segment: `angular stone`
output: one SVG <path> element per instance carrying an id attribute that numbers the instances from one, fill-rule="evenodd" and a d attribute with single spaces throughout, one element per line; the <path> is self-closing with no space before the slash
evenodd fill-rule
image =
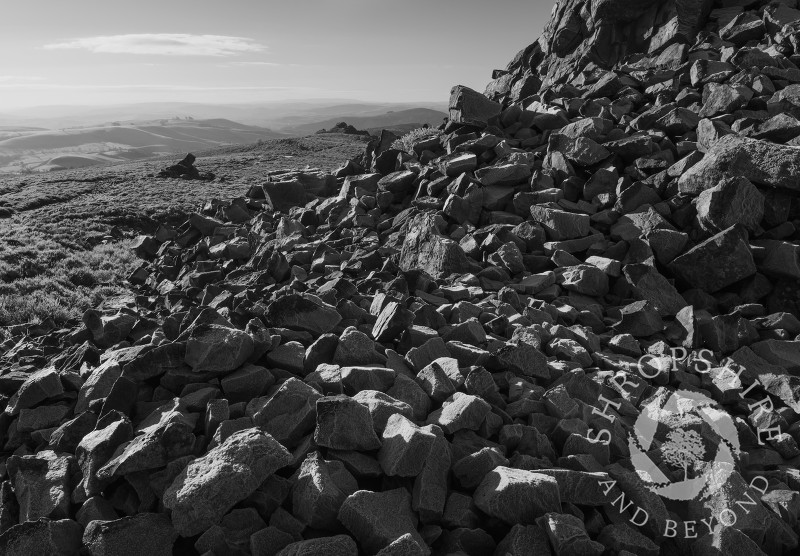
<path id="1" fill-rule="evenodd" d="M 40 406 L 30 409 L 22 409 L 19 414 L 17 421 L 17 433 L 28 433 L 39 430 L 48 429 L 60 424 L 65 417 L 71 412 L 69 407 L 65 405 L 55 405 L 51 406 Z"/>
<path id="2" fill-rule="evenodd" d="M 494 166 L 488 166 L 480 169 L 475 172 L 476 179 L 487 188 L 493 186 L 514 186 L 526 181 L 531 175 L 530 167 L 524 164 L 503 164 Z"/>
<path id="3" fill-rule="evenodd" d="M 72 456 L 58 455 L 48 449 L 34 455 L 24 456 L 11 456 L 6 462 L 7 471 L 19 506 L 19 516 L 20 522 L 37 520 L 42 517 L 57 519 L 67 519 L 70 514 L 70 495 L 72 477 L 77 469 L 75 460 Z"/>
<path id="4" fill-rule="evenodd" d="M 386 342 L 395 340 L 398 336 L 413 324 L 415 318 L 414 314 L 399 303 L 393 301 L 387 303 L 379 315 L 372 329 L 372 335 L 375 340 L 379 342 Z"/>
<path id="5" fill-rule="evenodd" d="M 609 280 L 607 275 L 599 268 L 590 264 L 581 264 L 563 269 L 559 282 L 565 289 L 589 296 L 597 297 L 601 297 L 607 294 L 609 290 Z"/>
<path id="6" fill-rule="evenodd" d="M 355 400 L 345 395 L 320 397 L 316 403 L 316 416 L 317 424 L 314 434 L 314 441 L 320 446 L 338 450 L 353 450 L 364 451 L 375 450 L 381 447 L 381 442 L 375 432 L 369 410 Z"/>
<path id="7" fill-rule="evenodd" d="M 537 522 L 547 534 L 556 555 L 580 554 L 587 556 L 599 556 L 605 552 L 605 546 L 599 542 L 591 540 L 582 519 L 574 515 L 550 512 L 540 518 Z"/>
<path id="8" fill-rule="evenodd" d="M 703 159 L 679 178 L 679 190 L 684 193 L 699 193 L 718 184 L 726 177 L 744 177 L 755 185 L 782 188 L 800 192 L 800 180 L 796 176 L 800 175 L 800 148 L 788 146 L 733 135 L 729 135 L 719 139 Z"/>
<path id="9" fill-rule="evenodd" d="M 109 359 L 93 370 L 81 387 L 78 394 L 78 398 L 75 409 L 76 414 L 86 411 L 92 401 L 104 398 L 109 394 L 115 382 L 122 375 L 122 370 L 115 359 Z"/>
<path id="10" fill-rule="evenodd" d="M 386 175 L 379 180 L 378 185 L 379 191 L 383 191 L 392 193 L 394 200 L 398 202 L 411 192 L 417 173 L 407 170 L 399 170 L 401 171 L 392 172 Z"/>
<path id="11" fill-rule="evenodd" d="M 598 537 L 598 541 L 605 546 L 617 552 L 627 551 L 633 554 L 645 556 L 658 556 L 660 549 L 659 545 L 654 542 L 635 528 L 626 523 L 609 524 L 603 529 Z"/>
<path id="12" fill-rule="evenodd" d="M 459 85 L 452 88 L 450 96 L 449 107 L 449 120 L 455 123 L 470 125 L 481 128 L 485 128 L 490 120 L 500 115 L 502 106 L 498 103 L 490 100 L 480 93 L 463 85 Z"/>
<path id="13" fill-rule="evenodd" d="M 417 530 L 417 519 L 411 508 L 411 498 L 406 489 L 400 488 L 377 493 L 361 489 L 346 499 L 339 512 L 339 520 L 353 535 L 366 553 L 373 554 L 381 550 L 403 535 L 410 534 L 427 556 L 430 551 Z"/>
<path id="14" fill-rule="evenodd" d="M 410 533 L 406 533 L 398 538 L 375 555 L 378 556 L 424 556 L 427 552 L 414 539 L 414 538 Z"/>
<path id="15" fill-rule="evenodd" d="M 340 461 L 330 461 L 324 460 L 319 452 L 315 451 L 307 456 L 301 466 L 295 483 L 292 490 L 292 502 L 293 514 L 309 526 L 315 529 L 328 530 L 336 530 L 338 526 L 337 515 L 342 504 L 347 497 L 358 490 L 357 480 L 345 469 L 345 465 Z"/>
<path id="16" fill-rule="evenodd" d="M 450 177 L 456 177 L 463 173 L 473 171 L 477 166 L 478 161 L 476 155 L 472 153 L 453 153 L 437 160 L 438 167 L 441 173 Z"/>
<path id="17" fill-rule="evenodd" d="M 414 419 L 414 411 L 408 403 L 398 400 L 383 392 L 372 390 L 362 390 L 351 397 L 369 409 L 376 433 L 381 434 L 386 426 L 387 422 L 392 415 L 399 414 L 410 419 Z"/>
<path id="18" fill-rule="evenodd" d="M 474 498 L 475 503 L 482 511 L 511 525 L 518 524 L 528 525 L 535 523 L 536 519 L 549 512 L 561 512 L 561 504 L 558 484 L 554 478 L 532 472 L 500 466 L 488 473 L 475 491 Z"/>
<path id="19" fill-rule="evenodd" d="M 313 429 L 316 418 L 316 401 L 323 396 L 318 391 L 301 381 L 292 377 L 287 380 L 270 396 L 255 398 L 246 405 L 246 415 L 252 418 L 254 424 L 273 436 L 278 442 L 290 444 L 298 441 Z"/>
<path id="20" fill-rule="evenodd" d="M 60 395 L 64 390 L 58 372 L 53 368 L 46 368 L 30 374 L 24 382 L 8 401 L 7 405 L 5 409 L 5 413 L 12 416 L 16 415 L 23 409 L 33 407 L 46 399 Z"/>
<path id="21" fill-rule="evenodd" d="M 418 513 L 422 522 L 426 523 L 435 522 L 441 519 L 444 511 L 448 493 L 448 480 L 451 464 L 451 453 L 450 446 L 441 429 L 434 425 L 428 425 L 422 429 L 435 434 L 436 439 L 424 463 L 422 470 L 415 478 L 412 493 L 412 509 Z"/>
<path id="22" fill-rule="evenodd" d="M 764 255 L 757 261 L 757 265 L 760 271 L 770 276 L 792 280 L 796 280 L 800 279 L 800 245 L 791 242 L 774 240 L 755 240 L 751 244 L 764 251 Z"/>
<path id="23" fill-rule="evenodd" d="M 428 417 L 428 422 L 438 425 L 448 434 L 453 434 L 460 430 L 478 430 L 484 422 L 487 415 L 491 410 L 491 406 L 486 401 L 479 397 L 461 392 L 456 392 L 444 401 L 441 410 L 433 413 Z"/>
<path id="24" fill-rule="evenodd" d="M 429 397 L 438 402 L 442 402 L 453 394 L 456 390 L 460 374 L 458 370 L 458 361 L 449 357 L 444 357 L 435 360 L 420 371 L 416 377 L 416 381 Z"/>
<path id="25" fill-rule="evenodd" d="M 337 345 L 332 362 L 337 365 L 344 366 L 357 366 L 383 363 L 385 359 L 376 352 L 374 342 L 364 333 L 352 327 L 350 327 L 343 332 Z"/>
<path id="26" fill-rule="evenodd" d="M 192 454 L 195 447 L 194 422 L 181 412 L 172 410 L 149 417 L 139 427 L 140 434 L 127 444 L 122 451 L 96 472 L 99 479 L 110 482 L 113 478 L 140 471 L 146 471 L 161 468 L 174 459 Z M 150 419 L 157 421 L 151 424 Z"/>
<path id="27" fill-rule="evenodd" d="M 627 305 L 620 309 L 621 319 L 618 323 L 614 324 L 614 329 L 621 334 L 629 334 L 636 337 L 646 337 L 661 332 L 664 328 L 664 324 L 658 311 L 647 301 L 640 301 Z"/>
<path id="28" fill-rule="evenodd" d="M 422 470 L 434 444 L 436 439 L 434 434 L 419 427 L 405 417 L 399 414 L 393 414 L 388 420 L 382 435 L 382 445 L 378 453 L 378 460 L 385 474 L 389 476 L 416 477 Z"/>
<path id="29" fill-rule="evenodd" d="M 288 328 L 295 330 L 307 331 L 316 335 L 323 334 L 331 331 L 338 325 L 342 318 L 333 306 L 298 294 L 283 295 L 268 305 L 264 316 L 269 326 Z"/>
<path id="30" fill-rule="evenodd" d="M 547 365 L 547 358 L 539 349 L 525 342 L 521 342 L 513 343 L 509 342 L 495 351 L 493 356 L 498 362 L 501 367 L 526 376 L 549 379 L 550 375 Z"/>
<path id="31" fill-rule="evenodd" d="M 453 473 L 463 488 L 470 489 L 477 487 L 483 479 L 487 473 L 499 466 L 508 466 L 509 462 L 501 452 L 496 448 L 487 447 L 462 458 L 453 465 Z"/>
<path id="32" fill-rule="evenodd" d="M 703 92 L 703 106 L 698 114 L 700 118 L 709 118 L 717 115 L 721 113 L 729 113 L 746 106 L 754 94 L 750 88 L 740 85 L 737 86 L 733 85 L 713 83 L 709 83 L 705 85 Z"/>
<path id="33" fill-rule="evenodd" d="M 125 517 L 111 521 L 91 521 L 84 530 L 83 543 L 91 556 L 136 556 L 140 555 L 169 556 L 173 554 L 173 545 L 178 536 L 169 519 L 166 515 L 153 513 L 141 513 L 129 517 Z"/>
<path id="34" fill-rule="evenodd" d="M 662 316 L 673 316 L 688 304 L 671 283 L 652 266 L 645 264 L 629 264 L 623 267 L 623 272 L 634 293 L 636 298 L 650 302 Z"/>
<path id="35" fill-rule="evenodd" d="M 294 207 L 306 205 L 306 192 L 301 182 L 297 180 L 289 180 L 291 181 L 273 182 L 267 182 L 262 184 L 262 188 L 265 198 L 273 210 L 287 213 Z"/>
<path id="36" fill-rule="evenodd" d="M 251 494 L 274 472 L 290 463 L 292 457 L 287 450 L 271 436 L 256 428 L 250 428 L 236 433 L 202 457 L 194 460 L 182 471 L 164 493 L 163 505 L 172 511 L 172 523 L 180 536 L 192 536 L 219 522 L 225 513 L 237 503 Z"/>
<path id="37" fill-rule="evenodd" d="M 449 238 L 440 235 L 432 218 L 427 215 L 422 215 L 411 222 L 401 250 L 399 266 L 403 271 L 422 270 L 435 278 L 442 278 L 454 273 L 465 273 L 470 267 L 466 255 L 458 243 Z"/>
<path id="38" fill-rule="evenodd" d="M 737 227 L 733 226 L 704 241 L 677 258 L 669 266 L 670 270 L 683 281 L 690 286 L 712 293 L 755 274 L 757 270 L 747 239 L 746 233 Z"/>
<path id="39" fill-rule="evenodd" d="M 322 554 L 332 556 L 358 556 L 358 548 L 354 540 L 350 537 L 346 535 L 337 535 L 333 536 L 304 540 L 295 542 L 288 545 L 275 555 L 278 556 L 314 556 Z"/>
<path id="40" fill-rule="evenodd" d="M 96 414 L 87 411 L 79 414 L 74 418 L 66 422 L 57 428 L 50 434 L 49 447 L 57 452 L 67 452 L 74 453 L 76 448 L 81 440 L 94 429 L 97 422 L 97 418 Z"/>
<path id="41" fill-rule="evenodd" d="M 0 553 L 9 556 L 24 556 L 39 555 L 72 556 L 79 555 L 81 548 L 82 527 L 76 522 L 68 519 L 52 520 L 45 518 L 41 518 L 36 521 L 30 521 L 15 525 L 0 535 Z"/>
<path id="42" fill-rule="evenodd" d="M 750 347 L 754 353 L 769 363 L 776 365 L 794 374 L 800 374 L 800 340 L 788 341 L 770 339 L 754 343 Z"/>
<path id="43" fill-rule="evenodd" d="M 755 186 L 744 177 L 725 179 L 722 183 L 702 192 L 697 199 L 697 215 L 704 228 L 716 232 L 721 231 L 739 223 L 752 232 L 757 230 L 764 214 L 764 198 Z"/>
<path id="44" fill-rule="evenodd" d="M 106 464 L 120 444 L 129 440 L 133 434 L 132 426 L 129 420 L 120 415 L 113 417 L 108 415 L 103 419 L 99 420 L 96 429 L 85 436 L 76 447 L 75 454 L 78 464 L 81 469 L 83 478 L 76 488 L 73 497 L 77 502 L 82 502 L 91 496 L 100 493 L 105 484 L 98 476 L 99 469 Z"/>
<path id="45" fill-rule="evenodd" d="M 531 206 L 531 214 L 534 221 L 540 223 L 544 228 L 549 238 L 553 241 L 560 241 L 584 237 L 589 235 L 590 231 L 590 217 L 585 214 L 580 214 L 568 212 L 556 209 L 547 208 L 542 206 Z"/>
<path id="46" fill-rule="evenodd" d="M 505 556 L 527 556 L 531 554 L 546 556 L 551 556 L 552 553 L 547 535 L 538 525 L 527 525 L 515 524 L 508 533 L 498 545 L 495 553 Z"/>
<path id="47" fill-rule="evenodd" d="M 248 402 L 257 397 L 262 395 L 267 389 L 275 383 L 275 378 L 267 368 L 260 366 L 247 363 L 243 366 L 234 372 L 222 378 L 220 382 L 225 398 L 232 403 L 243 402 Z"/>
<path id="48" fill-rule="evenodd" d="M 218 373 L 224 373 L 232 371 L 241 366 L 253 353 L 254 345 L 252 337 L 243 331 L 234 328 L 211 324 L 213 325 L 196 327 L 189 337 L 186 348 L 185 361 L 196 372 L 208 371 Z"/>

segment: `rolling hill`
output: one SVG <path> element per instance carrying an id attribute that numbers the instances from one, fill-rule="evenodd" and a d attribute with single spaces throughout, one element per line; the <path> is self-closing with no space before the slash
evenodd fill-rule
<path id="1" fill-rule="evenodd" d="M 403 131 L 408 131 L 427 123 L 432 126 L 438 126 L 447 115 L 443 112 L 426 108 L 413 108 L 404 110 L 386 112 L 370 115 L 351 116 L 343 115 L 319 121 L 279 128 L 281 132 L 297 135 L 307 135 L 322 129 L 330 129 L 340 122 L 344 121 L 358 129 L 368 130 L 374 132 L 383 129 L 389 129 Z"/>
<path id="2" fill-rule="evenodd" d="M 230 120 L 218 118 L 205 120 L 180 119 L 164 120 L 139 123 L 114 123 L 107 125 L 52 130 L 17 128 L 6 128 L 0 131 L 0 172 L 41 171 L 75 168 L 144 159 L 154 156 L 207 149 L 224 145 L 253 143 L 262 140 L 287 136 L 269 129 L 241 124 Z"/>

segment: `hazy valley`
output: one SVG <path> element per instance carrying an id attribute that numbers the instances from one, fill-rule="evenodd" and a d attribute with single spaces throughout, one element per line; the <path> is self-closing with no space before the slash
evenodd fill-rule
<path id="1" fill-rule="evenodd" d="M 428 105 L 384 104 L 337 101 L 333 104 L 321 102 L 275 103 L 255 105 L 214 105 L 167 103 L 93 108 L 85 107 L 48 107 L 17 111 L 11 114 L 0 114 L 0 173 L 25 173 L 72 169 L 143 160 L 158 156 L 210 149 L 224 145 L 247 144 L 274 138 L 310 135 L 322 129 L 330 129 L 343 120 L 361 130 L 377 133 L 384 128 L 405 132 L 425 124 L 439 125 L 445 116 L 444 106 Z"/>

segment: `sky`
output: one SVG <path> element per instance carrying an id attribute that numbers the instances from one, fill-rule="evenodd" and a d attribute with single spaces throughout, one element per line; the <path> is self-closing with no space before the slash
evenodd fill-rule
<path id="1" fill-rule="evenodd" d="M 504 68 L 514 55 L 540 36 L 554 2 L 548 0 L 284 0 L 37 0 L 5 2 L 0 29 L 0 113 L 15 108 L 48 105 L 108 105 L 147 102 L 196 102 L 226 104 L 309 99 L 354 99 L 378 102 L 446 102 L 451 87 L 460 83 L 483 91 L 494 68 Z"/>

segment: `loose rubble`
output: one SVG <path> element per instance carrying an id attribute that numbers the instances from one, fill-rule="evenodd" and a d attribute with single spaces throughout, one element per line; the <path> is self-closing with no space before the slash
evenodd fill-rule
<path id="1" fill-rule="evenodd" d="M 4 330 L 0 398 L 3 441 L 0 469 L 0 552 L 7 554 L 245 554 L 260 555 L 595 554 L 797 554 L 800 510 L 800 76 L 800 12 L 796 1 L 560 0 L 542 37 L 495 74 L 484 95 L 460 85 L 452 90 L 450 116 L 439 137 L 425 138 L 408 153 L 391 148 L 394 137 L 386 134 L 330 175 L 298 172 L 277 176 L 231 200 L 210 200 L 176 230 L 165 226 L 134 246 L 143 263 L 129 278 L 137 294 L 135 305 L 85 314 L 84 323 L 71 331 L 16 327 Z M 655 492 L 700 471 L 654 424 L 655 443 L 645 447 L 637 423 L 666 414 L 698 451 L 728 449 L 732 460 L 716 470 L 719 487 L 676 502 Z M 700 400 L 711 425 L 690 412 L 668 411 L 676 393 Z M 713 428 L 728 422 L 727 435 Z"/>

